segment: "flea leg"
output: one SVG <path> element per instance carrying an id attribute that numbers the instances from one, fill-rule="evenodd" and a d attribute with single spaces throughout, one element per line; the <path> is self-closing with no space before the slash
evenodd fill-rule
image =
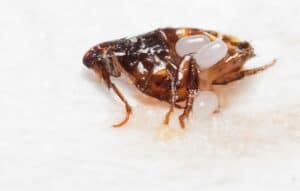
<path id="1" fill-rule="evenodd" d="M 166 113 L 164 121 L 164 124 L 168 125 L 170 118 L 171 114 L 174 110 L 174 108 L 176 101 L 176 78 L 174 77 L 172 77 L 171 83 L 171 94 L 170 107 L 168 112 Z M 172 76 L 172 74 L 170 75 Z"/>
<path id="2" fill-rule="evenodd" d="M 193 94 L 189 94 L 187 99 L 186 101 L 186 105 L 183 113 L 179 116 L 179 120 L 181 127 L 181 128 L 185 128 L 185 121 L 184 121 L 189 115 L 191 111 L 193 106 L 194 96 Z"/>
<path id="3" fill-rule="evenodd" d="M 190 65 L 191 57 L 189 56 L 187 56 L 183 58 L 179 66 L 179 68 L 176 72 L 175 74 L 170 73 L 169 75 L 171 76 L 171 91 L 170 104 L 170 108 L 168 112 L 167 112 L 165 116 L 164 123 L 165 124 L 167 125 L 169 122 L 171 114 L 174 110 L 174 107 L 182 109 L 185 108 L 176 103 L 177 100 L 176 99 L 177 96 L 176 87 L 177 84 L 176 84 L 179 78 L 179 75 L 185 75 L 186 71 L 184 70 L 188 70 Z"/>
<path id="4" fill-rule="evenodd" d="M 184 109 L 186 107 L 182 106 L 181 105 L 176 103 L 175 106 L 177 109 Z"/>
<path id="5" fill-rule="evenodd" d="M 112 127 L 120 127 L 127 123 L 127 122 L 129 119 L 130 115 L 132 111 L 132 110 L 131 106 L 130 106 L 125 98 L 115 85 L 114 83 L 111 83 L 111 85 L 114 91 L 125 105 L 126 112 L 126 116 L 125 117 L 120 123 L 112 125 L 114 126 Z"/>
<path id="6" fill-rule="evenodd" d="M 273 60 L 271 63 L 263 66 L 251 69 L 236 71 L 238 72 L 233 72 L 225 75 L 220 78 L 216 79 L 213 83 L 215 85 L 225 85 L 231 82 L 241 79 L 246 76 L 253 75 L 268 68 L 272 66 L 276 63 L 276 60 Z"/>
<path id="7" fill-rule="evenodd" d="M 165 115 L 164 122 L 165 125 L 168 125 L 169 123 L 171 114 L 174 110 L 174 106 L 175 105 L 171 104 L 169 110 Z"/>
<path id="8" fill-rule="evenodd" d="M 184 121 L 189 115 L 192 110 L 194 98 L 198 90 L 198 72 L 197 70 L 195 61 L 194 61 L 190 63 L 189 72 L 187 80 L 187 88 L 188 94 L 184 111 L 179 117 L 179 121 L 182 128 L 185 128 L 185 121 Z"/>
<path id="9" fill-rule="evenodd" d="M 253 75 L 270 67 L 274 65 L 276 61 L 277 60 L 273 60 L 271 63 L 263 66 L 251 69 L 246 70 L 242 70 L 233 72 L 226 74 L 223 76 L 217 79 L 213 82 L 213 85 L 225 85 L 232 82 L 239 80 L 245 77 L 246 76 Z M 219 113 L 220 111 L 220 105 L 218 105 L 218 107 L 214 113 Z"/>
<path id="10" fill-rule="evenodd" d="M 107 70 L 102 67 L 100 67 L 101 65 L 100 66 L 96 65 L 95 68 L 96 71 L 100 74 L 101 74 L 104 80 L 105 81 L 108 88 L 112 88 L 117 95 L 125 105 L 126 112 L 126 116 L 125 117 L 122 121 L 117 124 L 113 125 L 113 127 L 120 127 L 127 123 L 127 122 L 129 119 L 130 115 L 132 111 L 132 109 L 123 95 L 118 89 L 115 85 L 115 84 L 111 82 L 109 72 L 108 74 Z"/>

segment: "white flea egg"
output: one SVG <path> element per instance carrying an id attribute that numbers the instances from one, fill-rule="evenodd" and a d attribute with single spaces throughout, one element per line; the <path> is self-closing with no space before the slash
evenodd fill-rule
<path id="1" fill-rule="evenodd" d="M 216 94 L 214 92 L 210 91 L 199 91 L 198 95 L 196 96 L 194 100 L 193 111 L 193 118 L 202 118 L 202 119 L 210 115 L 215 111 L 218 109 L 218 98 Z"/>
<path id="2" fill-rule="evenodd" d="M 228 49 L 227 45 L 221 40 L 219 39 L 216 40 L 206 45 L 200 50 L 195 54 L 193 56 L 195 59 L 200 68 L 200 70 L 204 70 L 209 68 L 217 63 L 227 55 Z"/>
<path id="3" fill-rule="evenodd" d="M 203 46 L 207 45 L 210 41 L 208 37 L 204 35 L 194 35 L 192 36 L 184 37 L 178 40 L 175 47 L 178 55 L 183 57 L 184 56 L 189 54 L 198 52 Z"/>

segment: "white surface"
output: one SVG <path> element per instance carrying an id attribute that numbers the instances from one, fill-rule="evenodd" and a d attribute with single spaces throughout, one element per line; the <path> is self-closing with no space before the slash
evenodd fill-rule
<path id="1" fill-rule="evenodd" d="M 2 2 L 0 8 L 0 88 L 0 190 L 6 191 L 15 190 L 73 190 L 226 190 L 299 190 L 300 186 L 299 144 L 300 138 L 299 115 L 300 29 L 299 0 L 241 1 L 194 0 L 186 1 L 152 1 L 148 0 L 128 1 L 70 1 L 29 1 L 10 1 Z M 258 57 L 249 62 L 248 66 L 265 64 L 275 57 L 279 59 L 276 66 L 260 74 L 243 80 L 229 86 L 217 88 L 223 103 L 221 114 L 205 119 L 191 119 L 186 133 L 179 133 L 177 138 L 166 141 L 157 138 L 155 134 L 168 107 L 156 101 L 147 101 L 136 93 L 132 87 L 118 82 L 134 107 L 134 114 L 126 128 L 114 129 L 109 126 L 123 118 L 124 111 L 119 102 L 114 100 L 103 85 L 80 62 L 86 50 L 96 43 L 141 33 L 165 26 L 191 26 L 222 31 L 250 41 L 254 45 Z M 171 124 L 177 124 L 177 112 Z"/>

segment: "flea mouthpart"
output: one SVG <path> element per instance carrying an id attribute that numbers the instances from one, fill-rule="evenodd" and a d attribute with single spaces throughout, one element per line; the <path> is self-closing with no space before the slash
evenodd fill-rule
<path id="1" fill-rule="evenodd" d="M 210 43 L 205 46 L 194 55 L 194 57 L 201 70 L 203 70 L 207 69 L 211 67 L 217 63 L 225 57 L 228 51 L 227 45 L 222 41 L 223 40 L 218 39 L 215 41 Z"/>
<path id="2" fill-rule="evenodd" d="M 194 117 L 197 118 L 201 118 L 209 116 L 211 114 L 218 109 L 218 98 L 216 94 L 214 92 L 210 91 L 200 91 L 194 101 L 193 114 Z M 196 115 L 198 116 L 195 116 Z"/>
<path id="3" fill-rule="evenodd" d="M 178 40 L 176 44 L 176 51 L 178 55 L 183 57 L 184 56 L 189 54 L 198 52 L 201 48 L 210 42 L 209 38 L 207 36 L 201 35 L 196 35 L 192 36 L 184 37 Z"/>

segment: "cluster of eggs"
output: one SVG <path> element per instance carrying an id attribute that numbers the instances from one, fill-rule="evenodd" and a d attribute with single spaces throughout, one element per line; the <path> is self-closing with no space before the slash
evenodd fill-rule
<path id="1" fill-rule="evenodd" d="M 175 46 L 177 54 L 182 57 L 189 55 L 193 57 L 198 65 L 200 69 L 200 76 L 201 74 L 201 70 L 205 70 L 211 67 L 217 63 L 221 60 L 227 55 L 228 49 L 227 45 L 222 39 L 218 38 L 212 42 L 206 35 L 195 35 L 181 38 L 177 41 Z M 214 92 L 205 90 L 206 91 L 200 91 L 194 101 L 194 109 L 193 107 L 194 114 L 207 115 L 211 114 L 218 109 L 218 98 Z"/>
<path id="2" fill-rule="evenodd" d="M 176 51 L 179 56 L 191 55 L 196 61 L 200 68 L 200 70 L 204 70 L 209 68 L 218 62 L 225 57 L 228 51 L 228 48 L 226 44 L 219 38 L 213 41 L 210 41 L 210 40 L 207 36 L 203 35 L 195 35 L 193 36 L 183 37 L 176 42 Z"/>

